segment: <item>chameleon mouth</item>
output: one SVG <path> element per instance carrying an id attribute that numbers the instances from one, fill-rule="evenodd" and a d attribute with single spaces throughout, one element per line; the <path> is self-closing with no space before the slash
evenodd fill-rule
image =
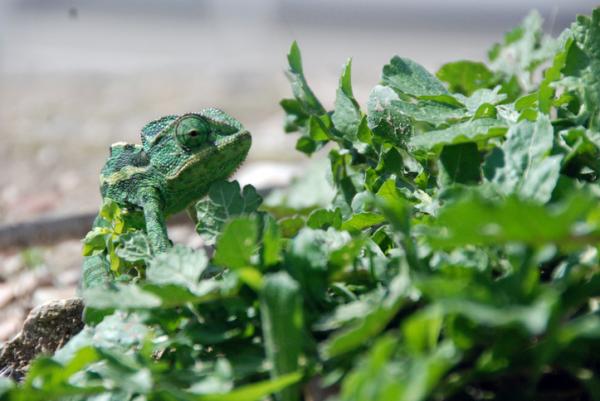
<path id="1" fill-rule="evenodd" d="M 180 172 L 211 159 L 219 154 L 223 148 L 229 150 L 223 153 L 223 160 L 219 161 L 222 163 L 233 161 L 239 164 L 244 160 L 250 148 L 252 140 L 250 132 L 246 130 L 242 130 L 232 135 L 222 137 L 217 144 L 208 147 L 196 153 L 177 169 L 177 172 L 168 176 L 168 178 L 173 178 L 178 176 Z"/>

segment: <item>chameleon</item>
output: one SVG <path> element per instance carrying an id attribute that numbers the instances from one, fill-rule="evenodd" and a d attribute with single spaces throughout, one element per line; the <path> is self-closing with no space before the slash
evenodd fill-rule
<path id="1" fill-rule="evenodd" d="M 165 220 L 168 216 L 191 207 L 197 201 L 206 195 L 212 183 L 229 177 L 244 161 L 251 146 L 251 136 L 241 123 L 221 110 L 208 108 L 199 112 L 180 115 L 168 115 L 148 123 L 141 129 L 141 145 L 119 142 L 111 145 L 109 156 L 100 174 L 100 190 L 103 200 L 110 199 L 123 209 L 142 211 L 145 223 L 145 231 L 153 254 L 166 251 L 172 244 L 168 237 Z M 82 289 L 102 285 L 113 280 L 105 255 L 97 254 L 84 257 L 82 283 Z M 99 214 L 93 224 L 92 229 L 103 223 Z"/>

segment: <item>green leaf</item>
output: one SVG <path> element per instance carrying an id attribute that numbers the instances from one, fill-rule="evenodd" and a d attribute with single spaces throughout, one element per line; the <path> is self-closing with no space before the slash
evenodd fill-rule
<path id="1" fill-rule="evenodd" d="M 277 264 L 281 258 L 281 252 L 283 245 L 283 241 L 281 229 L 274 218 L 268 214 L 263 217 L 262 241 L 261 254 L 261 264 L 265 266 L 269 266 Z"/>
<path id="2" fill-rule="evenodd" d="M 316 151 L 318 147 L 318 145 L 316 141 L 309 137 L 304 136 L 299 138 L 298 138 L 295 149 L 309 155 Z"/>
<path id="3" fill-rule="evenodd" d="M 214 258 L 214 262 L 218 265 L 234 269 L 246 267 L 251 265 L 251 257 L 256 252 L 258 229 L 256 219 L 249 217 L 238 217 L 227 223 L 217 243 Z"/>
<path id="4" fill-rule="evenodd" d="M 328 227 L 332 227 L 336 229 L 340 229 L 342 222 L 342 216 L 341 211 L 338 207 L 335 210 L 317 209 L 311 212 L 307 220 L 306 225 L 311 228 L 327 229 Z"/>
<path id="5" fill-rule="evenodd" d="M 104 227 L 95 227 L 90 231 L 88 232 L 83 240 L 83 247 L 82 256 L 89 256 L 106 251 L 106 243 L 110 238 L 112 234 L 108 228 Z"/>
<path id="6" fill-rule="evenodd" d="M 295 236 L 299 231 L 301 229 L 305 226 L 305 221 L 302 217 L 296 216 L 284 218 L 278 221 L 278 223 L 284 238 L 290 238 Z"/>
<path id="7" fill-rule="evenodd" d="M 384 301 L 379 305 L 377 305 L 357 322 L 352 323 L 349 327 L 339 331 L 323 345 L 321 350 L 326 358 L 333 358 L 362 346 L 381 332 L 395 315 L 403 304 L 406 298 L 410 283 L 406 274 L 402 274 L 395 277 L 393 281 L 390 285 L 390 292 Z"/>
<path id="8" fill-rule="evenodd" d="M 143 232 L 137 231 L 121 236 L 122 246 L 116 249 L 115 253 L 119 257 L 128 262 L 133 263 L 146 262 L 152 258 L 152 252 L 147 235 Z"/>
<path id="9" fill-rule="evenodd" d="M 280 105 L 283 109 L 285 113 L 284 128 L 285 132 L 288 133 L 297 131 L 306 124 L 306 120 L 309 118 L 309 114 L 303 110 L 302 104 L 298 100 L 294 99 L 284 99 L 280 101 Z"/>
<path id="10" fill-rule="evenodd" d="M 455 95 L 465 106 L 469 114 L 476 115 L 478 110 L 480 110 L 482 106 L 487 105 L 496 105 L 506 100 L 507 96 L 503 93 L 500 93 L 501 87 L 497 86 L 493 89 L 479 89 L 474 92 L 468 97 L 464 97 L 460 95 Z M 480 116 L 475 118 L 481 118 Z"/>
<path id="11" fill-rule="evenodd" d="M 0 396 L 4 396 L 6 394 L 16 386 L 14 381 L 6 377 L 0 377 Z"/>
<path id="12" fill-rule="evenodd" d="M 400 192 L 397 187 L 394 179 L 390 178 L 383 183 L 376 194 L 379 209 L 381 209 L 390 222 L 392 227 L 405 235 L 408 235 L 410 231 L 410 225 L 411 205 Z"/>
<path id="13" fill-rule="evenodd" d="M 501 148 L 494 150 L 486 160 L 484 170 L 489 181 L 503 194 L 514 194 L 541 202 L 547 202 L 550 198 L 558 180 L 560 172 L 562 156 L 558 155 L 554 156 L 549 155 L 553 147 L 554 135 L 552 126 L 547 116 L 541 114 L 535 123 L 524 121 L 512 126 L 508 131 L 506 140 Z"/>
<path id="14" fill-rule="evenodd" d="M 305 227 L 300 230 L 295 237 L 288 242 L 284 260 L 284 264 L 290 274 L 300 285 L 304 292 L 303 295 L 307 302 L 315 303 L 324 302 L 326 295 L 328 280 L 330 274 L 328 262 L 332 252 L 341 248 L 350 241 L 350 235 L 345 232 L 339 232 L 331 228 L 326 231 L 322 230 L 317 230 Z"/>
<path id="15" fill-rule="evenodd" d="M 142 290 L 141 288 L 135 285 L 129 285 L 116 283 L 112 289 L 101 288 L 96 287 L 83 290 L 83 297 L 87 308 L 102 310 L 107 310 L 120 309 L 124 310 L 139 309 L 146 309 L 160 306 L 161 302 L 159 298 L 152 294 Z"/>
<path id="16" fill-rule="evenodd" d="M 521 25 L 506 35 L 503 43 L 496 46 L 490 57 L 492 62 L 490 66 L 492 70 L 500 73 L 508 77 L 515 76 L 527 93 L 534 85 L 533 78 L 535 70 L 553 57 L 556 49 L 556 42 L 548 36 L 544 34 L 542 27 L 542 20 L 538 12 L 532 11 L 524 20 Z"/>
<path id="17" fill-rule="evenodd" d="M 58 350 L 52 358 L 63 365 L 74 359 L 81 348 L 92 346 L 96 348 L 108 349 L 120 352 L 125 352 L 134 347 L 139 347 L 147 337 L 149 333 L 149 328 L 143 322 L 139 314 L 132 313 L 117 312 L 104 318 L 100 323 L 95 326 L 87 325 L 77 334 L 63 347 Z"/>
<path id="18" fill-rule="evenodd" d="M 441 185 L 451 184 L 456 183 L 469 185 L 478 183 L 481 178 L 481 158 L 476 144 L 472 143 L 463 143 L 454 145 L 447 145 L 443 148 L 439 158 L 440 174 L 439 178 Z"/>
<path id="19" fill-rule="evenodd" d="M 449 342 L 445 342 L 427 355 L 419 358 L 413 358 L 408 370 L 407 377 L 404 379 L 405 389 L 402 399 L 409 400 L 426 400 L 431 392 L 439 386 L 440 381 L 442 381 L 447 373 L 460 359 L 460 355 L 453 344 Z"/>
<path id="20" fill-rule="evenodd" d="M 489 139 L 497 137 L 502 137 L 506 131 L 505 124 L 498 120 L 482 118 L 453 125 L 446 129 L 431 131 L 412 137 L 409 144 L 416 152 L 423 151 L 436 151 L 442 148 L 443 145 L 464 143 L 469 142 L 484 142 Z"/>
<path id="21" fill-rule="evenodd" d="M 39 400 L 75 394 L 89 395 L 100 392 L 102 388 L 98 386 L 93 386 L 86 388 L 77 388 L 70 383 L 70 378 L 73 374 L 100 359 L 99 352 L 90 346 L 86 346 L 77 350 L 73 355 L 71 359 L 63 364 L 56 361 L 48 357 L 40 357 L 34 361 L 29 369 L 27 378 L 22 385 L 22 389 L 31 391 L 33 396 L 26 399 L 37 399 Z M 25 398 L 14 398 L 18 400 Z"/>
<path id="22" fill-rule="evenodd" d="M 466 116 L 466 111 L 463 106 L 458 107 L 453 105 L 431 101 L 425 101 L 421 100 L 416 103 L 411 103 L 403 101 L 392 101 L 390 105 L 391 107 L 396 109 L 396 111 L 417 121 L 422 121 L 437 125 L 445 122 L 449 120 L 453 120 L 460 119 Z"/>
<path id="23" fill-rule="evenodd" d="M 566 66 L 569 74 L 580 77 L 581 82 L 577 86 L 583 106 L 581 112 L 588 118 L 588 127 L 593 130 L 600 130 L 600 54 L 598 50 L 598 43 L 600 43 L 600 8 L 595 8 L 592 13 L 592 16 L 578 16 L 576 22 L 572 25 L 571 32 L 576 42 L 571 45 L 567 55 Z"/>
<path id="24" fill-rule="evenodd" d="M 390 141 L 396 144 L 401 144 L 407 141 L 412 131 L 412 124 L 408 117 L 401 113 L 399 109 L 392 106 L 392 102 L 400 100 L 399 96 L 390 88 L 385 86 L 377 85 L 371 90 L 367 103 L 367 118 L 368 126 L 373 133 Z"/>
<path id="25" fill-rule="evenodd" d="M 463 315 L 480 325 L 484 325 L 494 327 L 515 325 L 516 324 L 521 326 L 533 335 L 538 335 L 542 333 L 546 330 L 556 299 L 549 297 L 543 297 L 537 302 L 531 305 L 523 306 L 509 306 L 495 307 L 477 302 L 473 302 L 465 300 L 443 300 L 441 303 L 445 313 L 454 313 Z"/>
<path id="26" fill-rule="evenodd" d="M 194 397 L 190 397 L 191 400 L 198 401 L 258 401 L 263 399 L 270 394 L 278 392 L 293 384 L 299 382 L 302 377 L 301 373 L 295 372 L 274 379 L 241 386 L 228 393 L 220 394 L 213 394 L 199 395 Z"/>
<path id="27" fill-rule="evenodd" d="M 298 370 L 304 334 L 303 329 L 303 316 L 302 299 L 299 286 L 285 271 L 265 276 L 264 285 L 261 291 L 261 319 L 267 357 L 271 365 L 271 378 L 278 378 Z M 300 387 L 291 385 L 277 395 L 281 401 L 294 401 L 300 399 Z"/>
<path id="28" fill-rule="evenodd" d="M 336 129 L 344 135 L 344 137 L 350 140 L 356 140 L 357 130 L 361 120 L 361 115 L 360 108 L 352 93 L 351 80 L 351 60 L 348 60 L 344 67 L 340 80 L 339 87 L 337 91 L 335 105 L 335 110 L 332 116 L 333 123 Z"/>
<path id="29" fill-rule="evenodd" d="M 401 367 L 391 361 L 398 346 L 397 340 L 392 334 L 387 334 L 377 339 L 369 351 L 355 367 L 345 378 L 342 384 L 340 399 L 344 401 L 383 400 L 397 400 L 402 399 L 401 397 L 404 385 L 398 381 L 399 368 Z"/>
<path id="30" fill-rule="evenodd" d="M 464 108 L 465 105 L 457 97 L 457 94 L 443 94 L 439 95 L 425 95 L 417 97 L 419 100 L 428 101 L 435 103 L 437 103 L 448 106 L 451 106 L 455 108 Z M 463 97 L 459 95 L 458 95 L 458 96 Z"/>
<path id="31" fill-rule="evenodd" d="M 471 244 L 482 245 L 495 245 L 511 242 L 517 242 L 534 245 L 555 244 L 562 247 L 577 247 L 596 241 L 596 235 L 589 235 L 592 228 L 586 230 L 580 225 L 590 213 L 594 212 L 597 203 L 593 197 L 584 194 L 574 195 L 557 205 L 545 206 L 526 200 L 510 197 L 500 200 L 487 199 L 474 192 L 461 199 L 444 206 L 440 211 L 438 219 L 432 227 L 434 229 L 429 235 L 430 243 L 437 247 L 457 247 Z"/>
<path id="32" fill-rule="evenodd" d="M 443 84 L 423 67 L 417 63 L 409 59 L 396 56 L 390 60 L 390 63 L 384 66 L 382 76 L 382 84 L 388 86 L 396 91 L 409 95 L 416 96 L 422 96 L 427 95 L 432 96 L 446 94 L 447 91 Z"/>
<path id="33" fill-rule="evenodd" d="M 378 213 L 368 212 L 359 213 L 353 214 L 351 218 L 343 222 L 341 229 L 353 232 L 357 232 L 361 231 L 366 228 L 382 223 L 386 220 L 384 216 Z"/>
<path id="34" fill-rule="evenodd" d="M 163 298 L 163 304 L 180 304 L 193 301 L 195 297 L 191 297 L 181 290 L 186 290 L 199 297 L 204 297 L 208 294 L 216 289 L 218 285 L 213 281 L 200 281 L 200 277 L 208 265 L 208 259 L 204 251 L 200 250 L 193 250 L 183 246 L 177 245 L 165 252 L 157 255 L 150 263 L 146 272 L 147 283 L 155 285 L 144 288 Z M 169 296 L 155 287 L 163 287 L 171 295 Z"/>
<path id="35" fill-rule="evenodd" d="M 496 118 L 497 116 L 497 112 L 496 108 L 492 105 L 487 103 L 484 103 L 477 109 L 473 117 L 474 119 L 487 118 Z"/>
<path id="36" fill-rule="evenodd" d="M 402 331 L 406 345 L 413 353 L 423 353 L 429 351 L 435 350 L 441 332 L 443 320 L 443 315 L 439 308 L 433 307 L 411 315 L 402 325 Z"/>
<path id="37" fill-rule="evenodd" d="M 494 85 L 495 80 L 493 74 L 483 63 L 464 60 L 445 64 L 437 71 L 436 75 L 439 79 L 447 83 L 451 92 L 458 92 L 463 94 L 469 96 L 478 89 L 489 88 Z"/>
<path id="38" fill-rule="evenodd" d="M 287 75 L 292 87 L 293 94 L 305 111 L 309 114 L 313 114 L 320 115 L 325 113 L 325 110 L 308 85 L 304 75 L 300 50 L 298 44 L 294 41 L 291 46 L 287 58 L 288 58 L 289 68 L 287 72 Z"/>
<path id="39" fill-rule="evenodd" d="M 230 219 L 236 216 L 250 214 L 256 211 L 262 202 L 262 197 L 258 194 L 253 186 L 247 185 L 240 192 L 240 184 L 236 181 L 229 182 L 225 181 L 218 181 L 210 187 L 207 197 L 197 203 L 196 206 L 198 222 L 196 230 L 207 244 L 214 244 L 225 223 Z"/>
<path id="40" fill-rule="evenodd" d="M 308 125 L 309 129 L 309 134 L 310 138 L 314 141 L 326 141 L 330 139 L 329 127 L 326 125 L 326 121 L 330 126 L 329 116 L 325 115 L 321 117 L 310 116 Z M 309 152 L 304 153 L 311 153 L 317 148 L 315 147 Z M 304 151 L 304 149 L 300 149 L 297 147 L 298 150 Z"/>

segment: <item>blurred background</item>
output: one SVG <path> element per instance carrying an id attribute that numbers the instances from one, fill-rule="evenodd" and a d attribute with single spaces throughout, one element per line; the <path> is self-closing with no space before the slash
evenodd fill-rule
<path id="1" fill-rule="evenodd" d="M 599 2 L 591 0 L 513 0 L 493 1 L 471 0 L 170 0 L 1 0 L 0 13 L 0 225 L 96 210 L 99 204 L 98 175 L 112 141 L 139 142 L 139 130 L 146 122 L 167 114 L 178 114 L 211 106 L 222 108 L 242 121 L 253 132 L 254 144 L 239 180 L 258 185 L 280 184 L 306 159 L 294 149 L 295 137 L 283 135 L 279 100 L 291 94 L 284 75 L 287 52 L 292 41 L 297 39 L 302 50 L 307 78 L 318 96 L 331 106 L 341 66 L 352 55 L 355 96 L 364 105 L 369 89 L 378 82 L 382 66 L 395 54 L 414 59 L 434 72 L 442 63 L 462 59 L 485 60 L 487 49 L 532 9 L 537 9 L 546 21 L 544 29 L 556 36 L 580 13 L 589 13 Z M 52 247 L 0 251 L 0 342 L 16 331 L 27 309 L 46 300 L 74 295 L 81 262 L 79 241 L 68 241 Z"/>

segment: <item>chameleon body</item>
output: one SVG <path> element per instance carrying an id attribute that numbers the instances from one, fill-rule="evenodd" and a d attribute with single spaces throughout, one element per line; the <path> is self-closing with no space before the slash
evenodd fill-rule
<path id="1" fill-rule="evenodd" d="M 241 165 L 251 147 L 251 135 L 238 121 L 220 110 L 210 108 L 194 113 L 166 116 L 147 124 L 141 131 L 141 145 L 120 142 L 112 145 L 108 159 L 100 174 L 101 192 L 103 199 L 110 199 L 123 208 L 142 211 L 151 248 L 155 254 L 165 251 L 171 244 L 167 234 L 165 219 L 170 215 L 191 206 L 206 194 L 211 184 L 218 180 L 227 178 Z M 84 259 L 82 287 L 86 288 L 104 284 L 113 280 L 105 255 L 91 255 Z M 101 219 L 97 216 L 93 227 L 101 223 Z"/>

